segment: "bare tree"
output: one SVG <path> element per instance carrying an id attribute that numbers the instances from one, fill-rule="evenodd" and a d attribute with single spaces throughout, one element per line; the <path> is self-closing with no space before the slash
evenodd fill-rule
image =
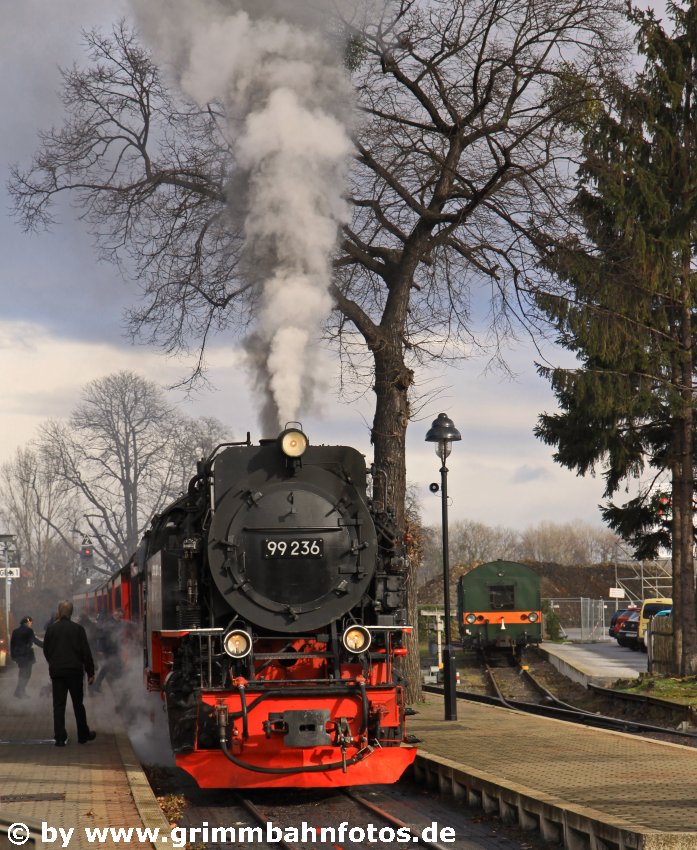
<path id="1" fill-rule="evenodd" d="M 245 329 L 249 320 L 252 288 L 238 279 L 236 271 L 240 236 L 230 229 L 229 217 L 225 213 L 231 155 L 215 110 L 203 111 L 181 98 L 174 98 L 162 83 L 160 72 L 124 20 L 119 23 L 108 37 L 95 30 L 82 34 L 91 63 L 90 67 L 63 69 L 63 101 L 68 118 L 62 127 L 39 132 L 40 146 L 27 172 L 14 167 L 9 185 L 18 218 L 27 230 L 41 230 L 54 224 L 52 205 L 57 196 L 69 193 L 94 236 L 100 255 L 143 283 L 146 306 L 134 316 L 134 329 L 171 351 L 185 350 L 191 341 L 201 349 L 201 368 L 208 336 L 219 328 Z"/>
<path id="2" fill-rule="evenodd" d="M 159 386 L 131 372 L 119 372 L 91 382 L 68 422 L 50 421 L 42 427 L 39 441 L 41 457 L 52 476 L 63 482 L 64 487 L 79 496 L 81 505 L 81 530 L 92 538 L 97 552 L 111 569 L 123 564 L 135 548 L 152 515 L 182 491 L 195 472 L 195 460 L 212 445 L 222 441 L 226 435 L 224 426 L 212 419 L 198 423 L 179 416 L 166 401 Z"/>
<path id="3" fill-rule="evenodd" d="M 180 416 L 177 420 L 177 426 L 173 435 L 173 443 L 171 450 L 173 466 L 171 478 L 172 484 L 168 496 L 177 495 L 177 491 L 184 491 L 196 471 L 196 465 L 198 461 L 209 456 L 218 445 L 231 439 L 229 431 L 220 421 L 213 417 L 201 417 L 196 419 Z"/>
<path id="4" fill-rule="evenodd" d="M 520 559 L 579 566 L 607 562 L 615 559 L 621 540 L 616 534 L 606 528 L 593 526 L 587 523 L 577 522 L 560 524 L 547 521 L 543 521 L 537 525 L 526 528 L 521 534 L 517 554 Z"/>
<path id="5" fill-rule="evenodd" d="M 387 6 L 384 16 L 360 35 L 362 55 L 355 77 L 365 121 L 358 138 L 358 161 L 352 176 L 353 222 L 345 231 L 334 294 L 341 314 L 337 329 L 345 358 L 352 364 L 357 334 L 370 355 L 370 372 L 377 401 L 372 437 L 379 466 L 387 471 L 394 502 L 399 506 L 405 473 L 405 435 L 417 392 L 415 369 L 426 361 L 459 357 L 488 336 L 494 355 L 522 306 L 521 291 L 535 282 L 535 247 L 528 236 L 530 219 L 563 219 L 558 203 L 566 192 L 565 174 L 572 141 L 559 118 L 581 103 L 582 92 L 570 84 L 570 67 L 583 79 L 597 72 L 615 49 L 607 29 L 618 4 L 532 0 L 527 3 L 405 0 Z M 478 324 L 475 314 L 485 311 L 487 322 Z"/>
<path id="6" fill-rule="evenodd" d="M 622 540 L 613 532 L 603 527 L 581 522 L 559 523 L 544 521 L 520 531 L 500 526 L 493 527 L 476 521 L 464 520 L 452 523 L 450 530 L 451 573 L 454 585 L 459 577 L 480 564 L 498 559 L 557 563 L 561 565 L 580 566 L 616 561 Z M 442 539 L 439 527 L 423 528 L 423 553 L 419 584 L 424 584 L 442 572 Z"/>
<path id="7" fill-rule="evenodd" d="M 454 571 L 461 573 L 481 563 L 499 559 L 508 560 L 514 557 L 519 537 L 518 533 L 513 530 L 499 526 L 492 527 L 480 522 L 470 521 L 460 521 L 453 524 L 451 532 L 451 558 L 456 566 Z"/>
<path id="8" fill-rule="evenodd" d="M 378 465 L 389 474 L 390 498 L 403 524 L 405 487 L 404 442 L 414 391 L 414 368 L 424 360 L 456 355 L 476 342 L 473 299 L 479 290 L 495 347 L 520 306 L 516 296 L 532 272 L 536 252 L 527 235 L 531 217 L 564 220 L 562 207 L 572 140 L 560 118 L 583 102 L 582 78 L 596 74 L 617 48 L 617 0 L 529 0 L 524 4 L 511 0 L 402 0 L 388 3 L 381 18 L 354 32 L 352 59 L 357 95 L 364 119 L 356 137 L 357 157 L 350 184 L 355 218 L 345 230 L 333 291 L 337 307 L 335 331 L 348 366 L 372 383 L 377 402 L 372 434 Z M 133 328 L 172 351 L 197 343 L 203 353 L 210 333 L 223 328 L 247 329 L 258 295 L 251 280 L 240 276 L 238 262 L 242 234 L 232 228 L 225 201 L 234 189 L 234 166 L 219 105 L 203 111 L 165 89 L 156 66 L 124 22 L 108 38 L 94 31 L 85 35 L 93 65 L 64 71 L 64 100 L 69 119 L 63 127 L 40 134 L 41 146 L 29 170 L 14 169 L 10 189 L 19 218 L 28 229 L 51 224 L 51 201 L 61 193 L 73 193 L 105 256 L 114 261 L 128 260 L 144 286 L 145 306 L 132 314 Z"/>
<path id="9" fill-rule="evenodd" d="M 520 532 L 500 526 L 491 526 L 471 520 L 461 520 L 451 523 L 449 530 L 449 549 L 451 566 L 450 570 L 453 594 L 458 578 L 480 564 L 498 559 L 515 560 L 519 552 Z M 424 563 L 420 578 L 420 584 L 442 574 L 442 531 L 440 527 L 425 528 Z"/>
<path id="10" fill-rule="evenodd" d="M 75 525 L 79 512 L 76 496 L 66 489 L 64 482 L 50 473 L 40 461 L 39 455 L 31 448 L 17 449 L 13 459 L 0 466 L 1 495 L 0 500 L 0 514 L 4 528 L 15 536 L 22 576 L 20 587 L 30 588 L 32 593 L 48 588 L 57 597 L 71 587 L 77 578 L 77 550 L 69 544 L 71 530 Z"/>
<path id="11" fill-rule="evenodd" d="M 604 64 L 616 58 L 622 36 L 618 0 L 392 0 L 376 22 L 344 21 L 352 45 L 348 53 L 363 121 L 356 132 L 356 157 L 349 184 L 353 214 L 335 260 L 335 323 L 327 331 L 338 342 L 347 372 L 375 390 L 376 406 L 371 432 L 378 475 L 374 494 L 377 501 L 394 506 L 398 527 L 405 528 L 406 432 L 419 396 L 414 371 L 427 360 L 466 356 L 482 338 L 475 317 L 483 315 L 494 354 L 523 306 L 524 288 L 535 285 L 535 246 L 530 237 L 530 221 L 562 222 L 573 141 L 561 118 L 584 103 L 584 81 L 601 73 Z M 226 200 L 235 194 L 235 162 L 227 142 L 224 109 L 218 103 L 202 110 L 166 91 L 152 60 L 123 23 L 109 38 L 92 32 L 86 36 L 93 66 L 64 72 L 64 99 L 69 118 L 64 127 L 42 134 L 40 149 L 27 172 L 15 168 L 10 187 L 20 219 L 28 229 L 49 223 L 54 196 L 72 192 L 104 255 L 129 261 L 144 284 L 144 307 L 132 313 L 132 329 L 171 351 L 189 348 L 194 339 L 202 355 L 211 332 L 227 329 L 245 332 L 259 299 L 253 276 L 242 276 L 239 260 L 243 234 L 226 215 Z"/>

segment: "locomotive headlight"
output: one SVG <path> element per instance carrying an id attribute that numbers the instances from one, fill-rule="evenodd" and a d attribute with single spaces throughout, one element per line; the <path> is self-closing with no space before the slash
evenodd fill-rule
<path id="1" fill-rule="evenodd" d="M 251 652 L 251 639 L 248 633 L 242 630 L 234 630 L 227 633 L 223 640 L 223 647 L 226 653 L 233 658 L 238 659 L 246 657 Z"/>
<path id="2" fill-rule="evenodd" d="M 345 630 L 342 640 L 344 646 L 350 653 L 360 653 L 365 651 L 369 648 L 371 641 L 371 637 L 369 631 L 365 628 L 361 626 L 351 626 Z"/>
<path id="3" fill-rule="evenodd" d="M 538 618 L 538 614 L 536 612 L 532 612 L 528 614 L 528 618 L 529 622 L 533 623 L 537 622 Z"/>
<path id="4" fill-rule="evenodd" d="M 472 613 L 470 613 L 466 615 L 465 620 L 468 624 L 474 624 L 476 620 L 476 615 Z"/>
<path id="5" fill-rule="evenodd" d="M 308 439 L 304 433 L 298 429 L 286 429 L 279 437 L 279 441 L 281 449 L 286 456 L 290 458 L 298 458 L 304 453 L 308 445 Z"/>

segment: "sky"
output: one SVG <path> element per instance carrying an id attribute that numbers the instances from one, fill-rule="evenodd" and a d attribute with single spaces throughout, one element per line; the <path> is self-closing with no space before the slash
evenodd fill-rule
<path id="1" fill-rule="evenodd" d="M 32 438 L 43 420 L 69 415 L 86 383 L 122 369 L 135 371 L 167 388 L 187 374 L 187 362 L 169 358 L 155 349 L 132 345 L 124 334 L 123 311 L 138 298 L 133 283 L 124 282 L 115 268 L 98 262 L 77 210 L 66 208 L 51 233 L 25 234 L 12 218 L 6 187 L 9 164 L 27 165 L 37 145 L 37 131 L 61 122 L 58 66 L 67 66 L 81 57 L 80 31 L 97 26 L 107 29 L 128 11 L 125 0 L 63 0 L 59 3 L 25 0 L 5 7 L 0 42 L 4 73 L 0 78 L 0 109 L 4 118 L 0 146 L 0 364 L 4 387 L 0 427 L 0 464 Z M 439 479 L 439 460 L 424 439 L 433 419 L 442 411 L 451 417 L 462 436 L 448 461 L 449 517 L 520 529 L 546 521 L 561 523 L 580 521 L 600 526 L 601 478 L 582 478 L 553 464 L 552 449 L 537 441 L 532 432 L 539 414 L 555 410 L 555 402 L 547 383 L 534 372 L 535 348 L 524 340 L 507 354 L 515 379 L 486 369 L 486 360 L 471 361 L 462 368 L 418 377 L 441 389 L 408 428 L 407 479 L 418 489 L 424 521 L 435 526 L 441 519 L 441 496 L 429 493 L 428 484 Z M 189 416 L 215 416 L 229 426 L 235 439 L 244 439 L 249 430 L 253 440 L 269 435 L 260 433 L 257 405 L 232 340 L 218 339 L 208 358 L 209 384 L 187 399 L 180 391 L 167 391 L 167 397 Z M 320 408 L 300 417 L 311 442 L 352 444 L 370 459 L 369 426 L 372 416 L 372 393 L 350 404 L 342 403 L 329 391 Z M 335 381 L 335 365 L 329 357 L 322 362 L 327 385 Z M 554 363 L 557 353 L 548 349 L 547 358 Z"/>

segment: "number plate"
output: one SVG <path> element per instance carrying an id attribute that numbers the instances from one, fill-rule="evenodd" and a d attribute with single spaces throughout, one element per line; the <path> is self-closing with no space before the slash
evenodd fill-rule
<path id="1" fill-rule="evenodd" d="M 272 538 L 262 540 L 262 559 L 321 559 L 324 555 L 322 538 Z"/>

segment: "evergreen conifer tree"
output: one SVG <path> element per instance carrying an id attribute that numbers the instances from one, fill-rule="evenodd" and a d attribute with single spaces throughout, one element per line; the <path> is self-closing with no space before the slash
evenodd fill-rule
<path id="1" fill-rule="evenodd" d="M 674 615 L 674 674 L 697 674 L 697 631 L 695 627 L 694 526 L 694 341 L 697 295 L 696 255 L 697 235 L 697 113 L 694 90 L 697 60 L 697 4 L 667 4 L 674 30 L 669 34 L 652 13 L 630 8 L 628 15 L 637 29 L 638 50 L 645 58 L 644 69 L 629 84 L 613 77 L 577 118 L 583 137 L 583 154 L 574 206 L 580 229 L 562 241 L 548 242 L 545 264 L 562 283 L 557 294 L 537 297 L 539 306 L 557 328 L 559 342 L 578 356 L 579 369 L 539 369 L 550 381 L 562 412 L 541 415 L 535 434 L 556 448 L 555 461 L 583 475 L 602 467 L 606 485 L 605 496 L 610 499 L 633 478 L 638 482 L 638 495 L 621 505 L 608 502 L 602 510 L 608 524 L 634 545 L 636 557 L 654 556 L 662 546 L 672 552 Z M 668 523 L 665 518 L 668 500 L 673 513 Z"/>

